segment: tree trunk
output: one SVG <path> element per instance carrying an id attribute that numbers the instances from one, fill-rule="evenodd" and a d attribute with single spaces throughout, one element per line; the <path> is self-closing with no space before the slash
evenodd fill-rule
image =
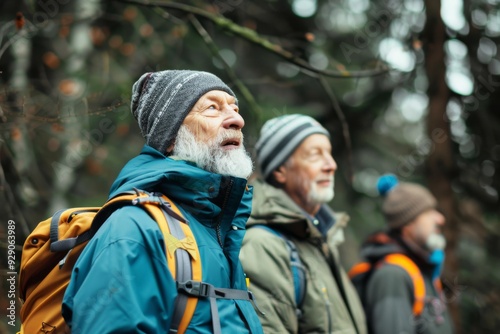
<path id="1" fill-rule="evenodd" d="M 429 112 L 427 122 L 427 132 L 433 144 L 426 166 L 426 175 L 429 188 L 436 197 L 442 211 L 446 218 L 444 233 L 447 240 L 446 264 L 445 266 L 444 281 L 450 283 L 451 287 L 457 284 L 458 264 L 456 253 L 459 229 L 456 213 L 457 204 L 452 189 L 452 183 L 456 168 L 453 156 L 450 126 L 446 114 L 446 108 L 450 96 L 450 92 L 445 80 L 446 73 L 444 43 L 446 39 L 446 30 L 440 14 L 441 1 L 431 0 L 425 0 L 427 21 L 423 34 L 425 57 L 425 68 L 429 84 L 428 90 L 429 104 Z M 452 297 L 447 299 L 447 306 L 454 323 L 456 333 L 459 333 L 459 316 L 456 297 L 457 291 L 452 291 Z"/>

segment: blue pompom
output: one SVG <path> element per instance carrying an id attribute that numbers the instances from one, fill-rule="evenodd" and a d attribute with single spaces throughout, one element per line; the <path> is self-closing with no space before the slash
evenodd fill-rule
<path id="1" fill-rule="evenodd" d="M 377 185 L 377 189 L 380 194 L 380 195 L 384 196 L 392 189 L 398 184 L 398 179 L 395 175 L 391 174 L 386 174 L 382 176 L 378 179 Z"/>

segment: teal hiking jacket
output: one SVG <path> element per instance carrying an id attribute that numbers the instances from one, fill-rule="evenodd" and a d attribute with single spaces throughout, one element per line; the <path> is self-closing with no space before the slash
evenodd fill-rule
<path id="1" fill-rule="evenodd" d="M 174 302 L 177 295 L 175 281 L 167 266 L 163 235 L 155 221 L 140 207 L 128 206 L 116 210 L 103 225 L 81 254 L 74 268 L 71 280 L 63 299 L 63 315 L 73 334 L 86 333 L 167 333 L 172 319 Z M 248 187 L 245 179 L 216 174 L 205 171 L 188 162 L 168 158 L 149 146 L 145 146 L 140 154 L 125 166 L 111 188 L 110 198 L 124 191 L 129 191 L 135 188 L 151 192 L 162 192 L 176 204 L 190 225 L 198 245 L 201 258 L 203 281 L 220 288 L 247 289 L 244 274 L 238 258 L 245 231 L 245 225 L 251 210 L 252 188 Z M 262 333 L 262 328 L 253 306 L 250 301 L 218 299 L 217 306 L 223 333 Z M 194 314 L 186 333 L 212 333 L 212 322 L 209 299 L 200 298 Z"/>

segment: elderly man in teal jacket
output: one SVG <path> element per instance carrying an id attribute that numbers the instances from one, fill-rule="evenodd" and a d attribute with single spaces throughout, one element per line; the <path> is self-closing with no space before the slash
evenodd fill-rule
<path id="1" fill-rule="evenodd" d="M 125 166 L 112 186 L 109 198 L 134 188 L 163 194 L 173 201 L 189 224 L 197 243 L 202 265 L 202 281 L 218 288 L 246 291 L 245 279 L 238 256 L 251 208 L 252 188 L 247 186 L 247 178 L 252 172 L 252 162 L 243 146 L 242 128 L 245 122 L 239 113 L 237 100 L 231 89 L 212 73 L 182 70 L 146 73 L 133 85 L 132 111 L 146 140 L 146 144 L 141 153 Z M 141 207 L 127 206 L 115 211 L 102 226 L 78 259 L 63 301 L 63 314 L 73 333 L 172 333 L 171 327 L 176 297 L 180 294 L 167 264 L 163 235 L 157 223 Z M 213 304 L 206 298 L 200 298 L 186 332 L 191 333 L 212 333 L 217 329 L 224 333 L 263 333 L 251 300 L 224 298 Z"/>

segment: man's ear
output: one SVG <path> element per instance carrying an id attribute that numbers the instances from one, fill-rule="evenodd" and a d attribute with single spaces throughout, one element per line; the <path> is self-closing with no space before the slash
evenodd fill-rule
<path id="1" fill-rule="evenodd" d="M 272 172 L 275 181 L 280 184 L 284 184 L 286 182 L 287 176 L 287 171 L 284 165 L 281 166 Z"/>
<path id="2" fill-rule="evenodd" d="M 414 221 L 411 222 L 406 224 L 400 228 L 400 232 L 401 236 L 406 238 L 411 237 L 412 233 L 413 228 L 414 229 L 413 225 Z"/>
<path id="3" fill-rule="evenodd" d="M 166 154 L 167 156 L 170 155 L 173 150 L 175 145 L 175 140 L 174 143 L 171 144 L 166 150 Z"/>

